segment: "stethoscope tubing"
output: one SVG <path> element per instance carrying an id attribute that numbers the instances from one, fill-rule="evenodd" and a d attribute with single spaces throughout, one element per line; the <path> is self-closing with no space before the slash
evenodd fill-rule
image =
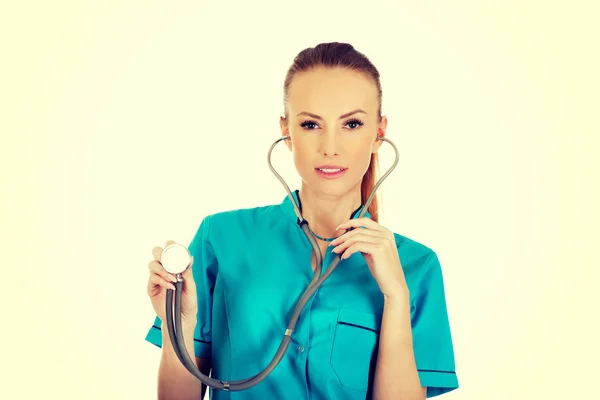
<path id="1" fill-rule="evenodd" d="M 203 374 L 189 355 L 182 332 L 181 309 L 181 299 L 183 287 L 183 279 L 179 273 L 175 285 L 175 299 L 173 312 L 173 289 L 167 289 L 166 298 L 166 322 L 171 344 L 177 357 L 189 372 L 207 386 L 216 389 L 227 391 L 242 391 L 254 386 L 266 378 L 281 361 L 290 343 L 292 335 L 299 317 L 306 304 L 316 291 L 333 272 L 341 260 L 340 255 L 336 255 L 325 273 L 321 274 L 322 268 L 322 255 L 316 239 L 310 228 L 308 223 L 303 217 L 288 185 L 272 166 L 271 159 L 271 154 L 275 146 L 281 141 L 288 140 L 290 136 L 284 136 L 275 141 L 268 150 L 267 160 L 269 167 L 282 184 L 291 200 L 300 226 L 313 248 L 316 258 L 316 267 L 312 280 L 296 305 L 280 344 L 272 359 L 265 369 L 253 376 L 245 379 L 230 381 L 223 381 Z M 395 150 L 395 160 L 392 165 L 382 177 L 378 180 L 365 204 L 357 218 L 364 217 L 380 185 L 398 164 L 399 156 L 397 147 L 388 139 L 378 135 L 378 140 L 387 141 Z"/>

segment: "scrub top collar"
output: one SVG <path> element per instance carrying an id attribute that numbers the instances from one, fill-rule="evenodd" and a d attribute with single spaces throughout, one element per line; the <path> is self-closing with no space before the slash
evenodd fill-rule
<path id="1" fill-rule="evenodd" d="M 299 219 L 296 214 L 292 203 L 290 198 L 286 195 L 281 205 L 284 212 L 289 218 L 294 220 L 299 227 L 300 225 Z M 294 190 L 292 194 L 297 205 L 302 213 L 302 204 L 300 200 L 299 194 L 299 190 Z M 353 211 L 349 217 L 349 219 L 356 219 L 365 205 L 360 205 L 357 209 Z M 364 217 L 369 218 L 371 217 L 369 211 L 367 210 Z"/>

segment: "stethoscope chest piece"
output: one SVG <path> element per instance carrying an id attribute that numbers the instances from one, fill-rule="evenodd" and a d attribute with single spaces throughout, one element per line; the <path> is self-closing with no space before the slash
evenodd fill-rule
<path id="1" fill-rule="evenodd" d="M 160 258 L 160 261 L 164 269 L 168 272 L 175 275 L 183 273 L 189 266 L 191 262 L 191 255 L 188 249 L 184 246 L 180 244 L 175 243 L 168 246 L 164 248 Z"/>

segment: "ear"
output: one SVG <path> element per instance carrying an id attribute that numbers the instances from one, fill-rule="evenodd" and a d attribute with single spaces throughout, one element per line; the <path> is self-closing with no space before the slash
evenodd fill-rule
<path id="1" fill-rule="evenodd" d="M 280 127 L 282 135 L 283 136 L 288 136 L 288 139 L 284 141 L 286 145 L 291 152 L 292 149 L 291 136 L 290 136 L 288 124 L 286 118 L 282 116 L 280 116 Z"/>
<path id="2" fill-rule="evenodd" d="M 386 133 L 387 125 L 387 118 L 384 114 L 381 121 L 378 125 L 377 130 L 377 137 L 385 137 Z M 376 139 L 373 145 L 372 149 L 372 153 L 376 153 L 379 149 L 382 144 L 382 141 Z"/>

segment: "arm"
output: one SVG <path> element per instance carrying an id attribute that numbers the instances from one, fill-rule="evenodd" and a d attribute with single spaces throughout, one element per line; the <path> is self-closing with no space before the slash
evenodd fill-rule
<path id="1" fill-rule="evenodd" d="M 191 316 L 182 319 L 185 346 L 191 359 L 196 361 L 197 366 L 204 375 L 209 375 L 212 367 L 211 363 L 212 309 L 213 299 L 212 294 L 215 284 L 218 267 L 218 261 L 213 251 L 208 235 L 210 217 L 206 216 L 202 221 L 188 248 L 194 260 L 191 270 L 195 285 L 198 308 L 195 318 Z M 162 349 L 158 375 L 158 400 L 182 400 L 187 399 L 200 400 L 206 391 L 206 386 L 187 370 L 178 359 L 173 349 L 166 325 L 158 315 L 154 318 L 153 325 L 148 332 L 146 340 Z"/>
<path id="2" fill-rule="evenodd" d="M 163 347 L 159 369 L 158 378 L 158 400 L 197 400 L 203 398 L 207 387 L 203 384 L 184 367 L 177 357 L 171 344 L 170 338 L 167 329 L 162 329 Z M 211 367 L 209 358 L 196 358 L 193 352 L 194 346 L 194 341 L 193 337 L 195 326 L 191 327 L 188 326 L 183 328 L 186 348 L 192 359 L 195 358 L 197 366 L 203 374 L 208 375 Z"/>
<path id="3" fill-rule="evenodd" d="M 410 297 L 403 266 L 401 264 L 395 234 L 368 218 L 354 218 L 340 225 L 337 229 L 362 228 L 348 231 L 330 243 L 334 247 L 333 252 L 341 254 L 343 259 L 359 252 L 364 256 L 372 276 L 376 280 L 385 300 L 380 333 L 380 340 L 373 389 L 373 397 L 377 400 L 417 400 L 439 395 L 458 388 L 458 381 L 455 370 L 454 353 L 446 303 L 442 271 L 437 254 L 432 250 L 422 246 L 424 261 L 419 267 L 423 272 L 416 282 L 410 286 L 415 290 L 415 309 L 414 316 L 410 308 Z"/>
<path id="4" fill-rule="evenodd" d="M 374 382 L 373 399 L 378 400 L 392 399 L 397 400 L 420 400 L 426 398 L 427 389 L 421 387 L 416 364 L 413 348 L 410 314 L 409 294 L 400 294 L 392 297 L 385 296 L 384 308 L 380 336 L 380 340 Z"/>

